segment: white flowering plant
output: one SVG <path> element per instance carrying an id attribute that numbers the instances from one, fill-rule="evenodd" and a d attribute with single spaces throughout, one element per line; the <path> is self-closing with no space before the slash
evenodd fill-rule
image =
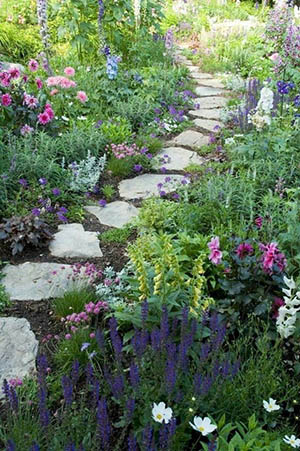
<path id="1" fill-rule="evenodd" d="M 295 292 L 296 288 L 296 285 L 293 278 L 284 277 L 284 282 L 287 288 L 281 289 L 285 295 L 283 298 L 285 303 L 279 308 L 276 323 L 277 330 L 282 338 L 287 338 L 293 335 L 300 333 L 300 291 Z"/>

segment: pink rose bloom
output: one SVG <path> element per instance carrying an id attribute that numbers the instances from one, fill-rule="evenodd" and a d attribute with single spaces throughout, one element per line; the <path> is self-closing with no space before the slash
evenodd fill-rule
<path id="1" fill-rule="evenodd" d="M 74 76 L 75 74 L 75 69 L 72 67 L 67 67 L 64 69 L 64 73 L 68 76 Z"/>
<path id="2" fill-rule="evenodd" d="M 28 67 L 31 72 L 34 72 L 38 70 L 39 66 L 38 62 L 36 60 L 32 59 L 31 59 L 28 64 Z"/>
<path id="3" fill-rule="evenodd" d="M 214 237 L 208 244 L 208 246 L 211 252 L 210 253 L 209 258 L 212 262 L 213 263 L 217 265 L 221 263 L 222 255 L 222 253 L 219 248 L 220 244 L 219 241 L 219 237 Z"/>
<path id="4" fill-rule="evenodd" d="M 40 78 L 37 78 L 36 80 L 36 84 L 38 89 L 42 89 L 43 85 L 43 84 Z"/>
<path id="5" fill-rule="evenodd" d="M 51 90 L 50 95 L 52 96 L 56 95 L 59 91 L 55 88 L 56 89 Z"/>
<path id="6" fill-rule="evenodd" d="M 43 111 L 45 112 L 39 114 L 38 116 L 38 120 L 40 124 L 45 125 L 51 121 L 50 117 L 47 111 Z"/>
<path id="7" fill-rule="evenodd" d="M 78 91 L 77 94 L 76 98 L 82 103 L 86 103 L 88 100 L 88 98 L 85 92 L 83 91 Z"/>
<path id="8" fill-rule="evenodd" d="M 8 70 L 9 73 L 11 78 L 14 79 L 19 78 L 20 76 L 20 70 L 16 67 L 14 67 Z"/>
<path id="9" fill-rule="evenodd" d="M 12 103 L 12 99 L 10 95 L 8 94 L 3 94 L 1 98 L 1 104 L 4 106 L 8 106 Z"/>

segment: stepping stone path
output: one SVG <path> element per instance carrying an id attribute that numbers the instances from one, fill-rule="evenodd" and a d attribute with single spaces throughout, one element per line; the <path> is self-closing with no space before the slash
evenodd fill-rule
<path id="1" fill-rule="evenodd" d="M 26 376 L 30 375 L 36 368 L 35 361 L 38 349 L 38 343 L 33 332 L 31 331 L 29 322 L 25 318 L 3 317 L 0 320 L 0 387 L 2 388 L 4 380 L 5 378 L 8 382 L 11 379 L 18 378 L 22 379 Z M 4 396 L 0 388 L 0 398 Z"/>
<path id="2" fill-rule="evenodd" d="M 94 206 L 86 206 L 85 210 L 97 217 L 100 223 L 111 227 L 120 228 L 129 223 L 132 219 L 138 215 L 138 209 L 131 204 L 123 201 L 116 201 L 108 204 L 104 207 Z"/>
<path id="3" fill-rule="evenodd" d="M 167 145 L 173 146 L 175 145 L 182 146 L 186 146 L 192 148 L 199 148 L 204 145 L 207 145 L 209 142 L 209 137 L 203 134 L 193 130 L 188 130 L 183 132 L 172 140 L 172 141 L 167 142 Z"/>
<path id="4" fill-rule="evenodd" d="M 184 65 L 189 69 L 191 77 L 197 85 L 195 91 L 198 97 L 193 102 L 200 104 L 200 109 L 190 110 L 189 115 L 193 120 L 193 126 L 176 137 L 165 143 L 165 147 L 154 160 L 154 165 L 162 166 L 171 171 L 184 171 L 190 163 L 202 164 L 204 160 L 195 151 L 209 143 L 209 134 L 214 131 L 216 125 L 221 126 L 220 117 L 220 109 L 226 105 L 227 101 L 224 96 L 226 92 L 221 81 L 210 74 L 200 72 L 199 68 L 193 65 L 178 50 L 175 54 L 176 62 Z M 27 262 L 19 265 L 9 265 L 4 268 L 2 282 L 12 301 L 39 301 L 61 296 L 66 291 L 88 281 L 83 270 L 74 283 L 72 277 L 73 273 L 71 265 L 63 265 L 56 263 L 35 263 Z M 22 378 L 34 370 L 38 344 L 28 322 L 25 318 L 0 318 L 0 386 L 4 378 Z M 88 259 L 102 256 L 96 232 L 86 232 L 81 224 L 69 224 L 60 226 L 50 245 L 50 252 L 53 257 L 63 257 L 81 259 Z M 176 190 L 176 185 L 182 181 L 188 182 L 183 175 L 175 174 L 162 175 L 148 173 L 129 179 L 121 181 L 118 188 L 120 196 L 124 200 L 144 199 L 154 195 L 158 196 L 161 189 L 167 193 Z M 133 218 L 138 215 L 138 209 L 128 202 L 122 201 L 117 201 L 108 204 L 105 208 L 97 206 L 86 206 L 86 211 L 96 216 L 101 224 L 112 227 L 121 228 Z M 172 180 L 166 183 L 166 176 Z M 157 184 L 162 184 L 160 191 Z M 160 159 L 166 160 L 161 163 Z"/>
<path id="5" fill-rule="evenodd" d="M 12 301 L 38 301 L 62 296 L 65 291 L 74 287 L 77 282 L 72 281 L 72 265 L 64 265 L 56 263 L 36 263 L 26 262 L 19 265 L 6 265 L 3 270 L 4 277 L 2 282 Z M 83 274 L 81 278 L 83 282 L 85 278 Z"/>
<path id="6" fill-rule="evenodd" d="M 50 243 L 49 249 L 52 256 L 64 258 L 64 257 L 71 258 L 86 259 L 91 258 L 102 257 L 103 255 L 100 249 L 99 244 L 98 233 L 96 232 L 85 231 L 82 225 L 74 223 L 70 224 L 59 225 L 58 229 L 59 231 L 55 234 L 53 239 Z"/>
<path id="7" fill-rule="evenodd" d="M 197 153 L 180 147 L 170 147 L 164 149 L 156 156 L 154 160 L 155 166 L 159 168 L 162 166 L 168 170 L 182 170 L 186 168 L 191 164 L 196 164 L 200 165 L 204 163 L 204 159 L 200 157 Z M 160 163 L 161 159 L 165 160 L 169 160 L 168 162 Z"/>
<path id="8" fill-rule="evenodd" d="M 166 176 L 158 174 L 144 174 L 134 178 L 121 181 L 119 185 L 119 192 L 121 197 L 128 200 L 133 199 L 145 199 L 154 195 L 158 196 L 159 192 L 157 185 L 161 183 L 164 184 Z M 168 185 L 164 186 L 163 190 L 167 193 L 174 191 L 174 183 L 179 182 L 185 178 L 181 175 L 173 174 L 169 174 L 173 183 Z"/>
<path id="9" fill-rule="evenodd" d="M 204 109 L 202 108 L 198 110 L 193 110 L 189 111 L 189 115 L 193 117 L 205 119 L 210 119 L 219 120 L 220 118 L 221 113 L 221 109 L 215 109 L 217 108 L 209 109 Z"/>
<path id="10" fill-rule="evenodd" d="M 215 133 L 219 131 L 219 129 L 223 127 L 225 125 L 224 124 L 218 121 L 207 119 L 202 119 L 198 118 L 192 121 L 198 127 L 203 130 L 207 132 L 211 132 Z"/>

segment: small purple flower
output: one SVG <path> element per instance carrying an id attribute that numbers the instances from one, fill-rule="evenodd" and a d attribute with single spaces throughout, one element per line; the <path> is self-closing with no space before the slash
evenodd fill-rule
<path id="1" fill-rule="evenodd" d="M 182 179 L 181 182 L 182 185 L 185 185 L 189 182 L 185 179 Z"/>
<path id="2" fill-rule="evenodd" d="M 98 120 L 96 124 L 95 123 L 95 128 L 100 128 L 103 123 L 103 120 Z"/>
<path id="3" fill-rule="evenodd" d="M 98 202 L 100 206 L 104 208 L 105 207 L 107 203 L 105 199 L 100 199 Z"/>
<path id="4" fill-rule="evenodd" d="M 148 159 L 152 159 L 153 157 L 154 156 L 150 153 L 147 153 L 146 156 Z"/>
<path id="5" fill-rule="evenodd" d="M 198 110 L 200 109 L 200 104 L 199 103 L 195 103 L 194 106 L 195 109 Z"/>
<path id="6" fill-rule="evenodd" d="M 66 207 L 62 206 L 59 208 L 59 212 L 64 213 L 62 214 L 66 214 L 68 211 L 68 209 Z"/>
<path id="7" fill-rule="evenodd" d="M 163 184 L 162 183 L 158 183 L 157 186 L 158 189 L 160 190 L 163 186 Z"/>
<path id="8" fill-rule="evenodd" d="M 142 165 L 138 164 L 137 164 L 135 165 L 134 166 L 134 171 L 139 172 L 143 169 Z"/>
<path id="9" fill-rule="evenodd" d="M 178 193 L 174 193 L 172 196 L 173 199 L 175 200 L 179 200 L 180 198 L 179 194 Z"/>
<path id="10" fill-rule="evenodd" d="M 90 345 L 90 343 L 86 342 L 84 343 L 83 343 L 81 347 L 81 351 L 85 351 Z"/>
<path id="11" fill-rule="evenodd" d="M 58 196 L 62 193 L 61 192 L 59 188 L 53 188 L 52 191 L 53 195 Z"/>
<path id="12" fill-rule="evenodd" d="M 26 188 L 28 185 L 28 181 L 26 179 L 22 178 L 20 179 L 18 180 L 20 181 L 18 181 L 23 188 Z"/>
<path id="13" fill-rule="evenodd" d="M 32 209 L 32 214 L 37 217 L 40 216 L 41 212 L 42 211 L 38 208 L 36 207 Z"/>
<path id="14" fill-rule="evenodd" d="M 57 212 L 56 214 L 58 219 L 62 222 L 67 223 L 68 221 L 68 220 L 61 212 Z"/>
<path id="15" fill-rule="evenodd" d="M 160 170 L 164 175 L 167 171 L 166 166 L 165 168 L 164 166 L 160 168 Z"/>
<path id="16" fill-rule="evenodd" d="M 40 185 L 45 186 L 47 183 L 47 179 L 42 177 L 42 178 L 39 179 L 39 181 Z"/>
<path id="17" fill-rule="evenodd" d="M 160 197 L 165 197 L 166 196 L 166 192 L 163 190 L 159 192 Z"/>
<path id="18" fill-rule="evenodd" d="M 165 183 L 167 183 L 171 181 L 171 177 L 169 176 L 168 175 L 165 179 Z"/>

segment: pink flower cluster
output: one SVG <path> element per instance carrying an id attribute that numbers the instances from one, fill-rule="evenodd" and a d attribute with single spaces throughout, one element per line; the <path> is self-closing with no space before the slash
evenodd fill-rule
<path id="1" fill-rule="evenodd" d="M 99 314 L 101 310 L 108 310 L 108 304 L 105 302 L 100 300 L 95 303 L 94 302 L 90 302 L 87 304 L 85 304 L 85 311 L 83 311 L 79 313 L 75 313 L 75 312 L 61 319 L 63 322 L 70 323 L 81 323 L 88 322 L 90 319 L 89 315 L 94 314 L 94 315 L 98 315 Z"/>
<path id="2" fill-rule="evenodd" d="M 23 383 L 21 379 L 17 377 L 15 378 L 13 378 L 8 381 L 9 385 L 15 388 L 18 386 L 24 385 L 23 384 Z"/>
<path id="3" fill-rule="evenodd" d="M 101 278 L 103 274 L 101 270 L 96 267 L 93 263 L 86 262 L 85 264 L 77 263 L 75 263 L 72 267 L 73 276 L 72 279 L 75 280 L 77 276 L 82 277 L 80 276 L 85 275 L 88 279 L 90 284 L 91 284 L 95 282 Z"/>
<path id="4" fill-rule="evenodd" d="M 45 107 L 44 112 L 40 113 L 38 116 L 38 120 L 40 124 L 45 125 L 51 121 L 54 117 L 54 112 L 51 105 L 50 104 L 46 104 Z"/>
<path id="5" fill-rule="evenodd" d="M 120 144 L 110 144 L 112 145 L 106 147 L 107 150 L 112 152 L 117 159 L 122 159 L 128 157 L 134 156 L 140 154 L 139 149 L 136 144 L 128 145 L 124 143 Z"/>
<path id="6" fill-rule="evenodd" d="M 47 86 L 50 87 L 60 87 L 64 89 L 67 89 L 76 87 L 76 82 L 66 77 L 62 76 L 50 76 L 46 81 Z"/>
<path id="7" fill-rule="evenodd" d="M 13 67 L 6 71 L 0 72 L 0 83 L 3 87 L 7 87 L 9 86 L 12 79 L 16 79 L 20 78 L 21 74 L 19 69 L 17 67 Z"/>
<path id="8" fill-rule="evenodd" d="M 210 250 L 209 260 L 213 261 L 211 262 L 217 265 L 221 263 L 222 257 L 222 253 L 220 250 L 220 246 L 219 237 L 215 237 L 211 239 L 212 240 L 208 243 L 208 247 Z"/>
<path id="9" fill-rule="evenodd" d="M 276 265 L 281 273 L 285 269 L 287 262 L 284 254 L 280 252 L 277 247 L 277 243 L 272 242 L 266 245 L 262 243 L 258 246 L 263 253 L 261 259 L 263 271 L 268 274 L 273 274 L 273 266 Z"/>

